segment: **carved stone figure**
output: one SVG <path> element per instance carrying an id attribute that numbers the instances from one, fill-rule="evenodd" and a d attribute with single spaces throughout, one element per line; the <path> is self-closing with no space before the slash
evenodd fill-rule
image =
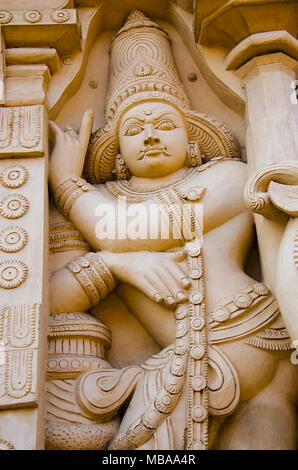
<path id="1" fill-rule="evenodd" d="M 50 183 L 56 205 L 65 218 L 53 213 L 51 240 L 52 253 L 76 247 L 79 255 L 53 272 L 51 280 L 51 319 L 50 323 L 47 442 L 49 448 L 104 448 L 109 444 L 111 449 L 259 449 L 290 449 L 295 447 L 295 410 L 297 372 L 289 360 L 291 340 L 284 326 L 276 300 L 267 287 L 244 272 L 245 261 L 253 242 L 253 219 L 244 202 L 243 192 L 247 179 L 246 165 L 239 159 L 237 143 L 225 126 L 213 118 L 190 110 L 190 104 L 177 73 L 167 33 L 155 23 L 138 11 L 133 11 L 112 42 L 110 80 L 106 111 L 106 126 L 94 133 L 88 146 L 92 125 L 92 111 L 85 112 L 79 136 L 71 127 L 64 131 L 52 122 L 55 144 L 50 163 Z M 105 361 L 105 349 L 111 340 L 106 326 L 85 312 L 99 304 L 116 287 L 117 296 L 154 339 L 161 350 L 140 365 L 114 369 Z M 141 214 L 138 220 L 148 229 L 141 238 L 119 223 L 119 198 Z M 169 236 L 163 239 L 161 229 L 155 238 L 149 235 L 149 212 L 153 203 L 169 221 Z M 102 207 L 108 208 L 108 217 L 115 229 L 114 236 L 102 237 L 98 216 Z M 117 411 L 131 394 L 130 403 L 118 429 Z M 279 207 L 275 200 L 282 189 L 272 187 L 271 199 Z"/>
<path id="2" fill-rule="evenodd" d="M 260 1 L 126 0 L 0 0 L 0 446 L 0 450 L 57 449 L 292 449 L 297 445 L 298 267 L 298 199 L 297 2 L 264 0 Z M 48 178 L 52 192 L 48 201 Z"/>

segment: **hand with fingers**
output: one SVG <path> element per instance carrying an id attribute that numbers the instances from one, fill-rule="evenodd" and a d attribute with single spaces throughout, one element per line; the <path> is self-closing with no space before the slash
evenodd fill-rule
<path id="1" fill-rule="evenodd" d="M 79 135 L 75 130 L 70 127 L 67 127 L 64 132 L 55 122 L 50 121 L 50 130 L 53 138 L 54 144 L 53 150 L 51 154 L 49 174 L 49 180 L 52 190 L 55 191 L 59 185 L 71 177 L 81 177 L 83 169 L 85 157 L 92 129 L 93 121 L 93 110 L 87 110 L 84 114 L 81 125 Z"/>
<path id="2" fill-rule="evenodd" d="M 187 275 L 177 263 L 183 259 L 182 253 L 174 253 L 168 252 L 164 253 L 146 252 L 147 251 L 131 253 L 114 253 L 102 251 L 99 254 L 109 267 L 116 279 L 129 284 L 141 291 L 155 302 L 159 304 L 164 304 L 168 307 L 173 308 L 179 304 L 187 301 L 187 290 L 191 287 L 191 282 Z"/>

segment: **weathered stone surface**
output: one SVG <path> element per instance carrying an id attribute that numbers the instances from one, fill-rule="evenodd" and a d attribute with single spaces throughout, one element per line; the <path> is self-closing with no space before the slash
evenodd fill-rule
<path id="1" fill-rule="evenodd" d="M 296 63 L 295 15 L 288 15 L 295 2 L 273 2 L 267 15 L 269 2 L 190 2 L 186 1 L 118 2 L 90 0 L 44 2 L 11 0 L 9 8 L 0 0 L 1 45 L 0 68 L 0 349 L 0 449 L 170 449 L 294 449 L 296 445 L 297 362 L 298 320 L 298 250 L 297 101 L 294 88 Z M 52 197 L 47 200 L 47 179 Z"/>

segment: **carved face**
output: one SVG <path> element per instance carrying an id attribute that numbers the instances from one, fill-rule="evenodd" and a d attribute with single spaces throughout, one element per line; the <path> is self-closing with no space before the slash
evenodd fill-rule
<path id="1" fill-rule="evenodd" d="M 120 122 L 119 133 L 119 138 L 120 152 L 130 171 L 134 175 L 139 177 L 154 178 L 167 175 L 183 167 L 186 159 L 188 139 L 186 128 L 182 116 L 174 106 L 163 102 L 151 101 L 137 104 L 123 115 Z"/>

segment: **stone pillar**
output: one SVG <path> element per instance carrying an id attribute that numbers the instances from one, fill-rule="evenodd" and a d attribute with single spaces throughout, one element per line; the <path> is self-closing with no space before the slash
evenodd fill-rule
<path id="1" fill-rule="evenodd" d="M 247 156 L 250 173 L 254 173 L 273 163 L 298 159 L 298 108 L 295 93 L 295 71 L 298 62 L 283 53 L 277 53 L 255 57 L 238 69 L 237 74 L 241 78 L 247 94 L 246 117 L 247 127 L 246 134 Z M 288 217 L 282 213 L 276 213 L 274 219 L 269 219 L 257 214 L 255 216 L 264 280 L 273 292 L 275 291 L 275 280 L 276 258 L 280 242 Z"/>
<path id="2" fill-rule="evenodd" d="M 61 69 L 61 58 L 72 50 L 80 51 L 80 26 L 75 8 L 66 8 L 74 3 L 67 0 L 52 0 L 50 10 L 48 1 L 40 0 L 36 10 L 36 2 L 30 7 L 30 1 L 22 6 L 20 1 L 11 0 L 7 6 L 11 10 L 0 10 L 0 184 L 0 406 L 0 449 L 43 449 L 45 440 L 46 363 L 47 359 L 47 333 L 49 312 L 48 297 L 48 134 L 48 113 L 47 92 L 50 79 Z"/>
<path id="3" fill-rule="evenodd" d="M 45 64 L 30 64 L 30 59 L 22 49 L 23 56 L 10 66 L 12 49 L 5 49 L 3 33 L 1 37 L 2 48 L 1 101 L 3 105 L 0 110 L 0 299 L 0 449 L 42 449 L 44 445 L 44 420 L 46 347 L 48 312 L 48 264 L 48 193 L 47 184 L 48 162 L 48 123 L 45 103 L 49 69 Z M 12 13 L 7 12 L 7 21 L 12 19 Z"/>
<path id="4" fill-rule="evenodd" d="M 297 133 L 298 123 L 298 111 L 297 100 L 295 96 L 295 70 L 298 66 L 297 61 L 282 53 L 278 53 L 255 57 L 236 71 L 246 89 L 247 99 L 246 113 L 247 129 L 246 137 L 248 162 L 251 173 L 257 171 L 272 163 L 297 159 L 298 151 L 298 137 Z"/>
<path id="5" fill-rule="evenodd" d="M 215 3 L 208 0 L 194 0 L 194 33 L 198 48 L 206 66 L 205 76 L 210 77 L 208 83 L 221 100 L 241 115 L 244 104 L 246 112 L 246 136 L 247 160 L 250 173 L 253 174 L 270 164 L 297 159 L 298 139 L 297 135 L 298 109 L 295 93 L 295 71 L 298 55 L 297 26 L 297 2 L 289 2 L 264 0 L 260 2 L 249 0 L 242 2 L 223 0 Z M 271 220 L 260 215 L 255 215 L 255 220 L 264 281 L 275 294 L 275 276 L 277 252 L 287 221 L 287 215 L 276 212 Z"/>
<path id="6" fill-rule="evenodd" d="M 0 315 L 0 439 L 7 441 L 16 449 L 42 449 L 44 440 L 44 413 L 46 344 L 48 309 L 47 286 L 48 228 L 47 171 L 48 162 L 47 119 L 44 105 L 5 107 L 0 109 L 1 132 L 0 137 L 0 291 L 1 298 Z"/>

